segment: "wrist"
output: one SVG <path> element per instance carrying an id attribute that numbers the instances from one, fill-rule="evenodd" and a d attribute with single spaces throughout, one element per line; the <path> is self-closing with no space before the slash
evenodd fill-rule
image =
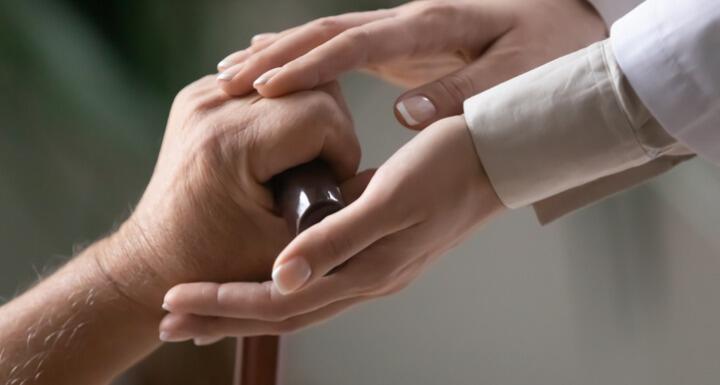
<path id="1" fill-rule="evenodd" d="M 149 262 L 155 252 L 142 234 L 141 230 L 130 218 L 116 232 L 92 245 L 83 255 L 94 263 L 97 273 L 102 275 L 105 280 L 113 286 L 114 290 L 134 307 L 141 311 L 161 317 L 164 313 L 161 307 L 163 295 L 172 286 L 170 282 L 158 273 Z"/>

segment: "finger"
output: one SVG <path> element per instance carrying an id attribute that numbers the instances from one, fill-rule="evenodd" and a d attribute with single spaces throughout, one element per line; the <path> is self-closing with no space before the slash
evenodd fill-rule
<path id="1" fill-rule="evenodd" d="M 359 173 L 355 176 L 343 182 L 340 187 L 343 198 L 346 204 L 350 204 L 359 198 L 369 183 L 375 172 L 374 168 L 369 170 L 366 170 Z"/>
<path id="2" fill-rule="evenodd" d="M 255 145 L 250 148 L 248 156 L 252 160 L 253 174 L 259 182 L 264 183 L 274 176 L 290 168 L 310 161 L 319 157 L 327 162 L 341 181 L 349 178 L 355 175 L 362 154 L 350 117 L 338 99 L 340 93 L 338 88 L 334 96 L 332 92 L 306 92 L 293 94 L 281 99 L 269 100 L 261 100 L 266 115 L 279 114 L 279 119 L 267 119 L 268 124 L 262 127 L 253 127 L 251 132 L 256 136 Z M 335 82 L 322 86 L 325 91 L 338 86 Z"/>
<path id="3" fill-rule="evenodd" d="M 234 65 L 242 62 L 252 55 L 252 50 L 250 49 L 243 50 L 237 51 L 227 56 L 223 59 L 217 64 L 217 71 L 221 72 L 225 71 Z"/>
<path id="4" fill-rule="evenodd" d="M 220 61 L 217 66 L 218 71 L 221 73 L 225 71 L 234 65 L 242 63 L 251 56 L 261 51 L 294 31 L 300 27 L 294 27 L 278 33 L 263 33 L 256 35 L 251 38 L 251 44 L 249 48 L 235 52 L 227 56 Z"/>
<path id="5" fill-rule="evenodd" d="M 222 317 L 201 315 L 188 313 L 171 313 L 162 320 L 160 326 L 161 335 L 165 340 L 180 341 L 195 338 L 197 344 L 198 335 L 204 341 L 214 341 L 225 336 L 246 336 L 270 334 L 284 334 L 322 322 L 335 316 L 353 306 L 373 298 L 393 294 L 408 286 L 421 271 L 424 264 L 426 263 L 424 259 L 419 259 L 406 267 L 398 278 L 381 290 L 369 295 L 358 295 L 330 303 L 315 310 L 303 313 L 277 321 L 269 321 L 254 319 L 241 319 L 230 317 Z"/>
<path id="6" fill-rule="evenodd" d="M 360 252 L 366 249 L 380 239 L 413 225 L 414 216 L 401 212 L 392 205 L 396 203 L 384 196 L 387 192 L 386 187 L 375 189 L 374 193 L 368 195 L 373 179 L 363 195 L 357 200 L 342 210 L 326 218 L 321 222 L 311 227 L 294 239 L 280 254 L 274 264 L 272 278 L 279 291 L 284 294 L 292 293 L 304 287 L 311 287 L 313 283 Z"/>
<path id="7" fill-rule="evenodd" d="M 214 344 L 225 338 L 224 336 L 215 336 L 211 337 L 207 336 L 199 336 L 201 337 L 197 337 L 193 338 L 193 341 L 196 346 L 206 346 Z"/>
<path id="8" fill-rule="evenodd" d="M 253 85 L 264 97 L 274 97 L 299 90 L 311 88 L 336 78 L 343 72 L 368 66 L 377 65 L 398 59 L 466 49 L 480 51 L 508 29 L 509 21 L 504 17 L 492 18 L 493 12 L 475 7 L 475 13 L 467 12 L 465 7 L 449 2 L 425 2 L 417 11 L 404 13 L 400 16 L 383 19 L 348 29 L 304 55 L 283 65 L 282 69 L 263 74 Z"/>
<path id="9" fill-rule="evenodd" d="M 278 36 L 278 33 L 263 33 L 255 35 L 251 38 L 251 46 L 257 47 L 259 45 L 264 42 L 271 41 L 270 38 L 274 38 Z"/>
<path id="10" fill-rule="evenodd" d="M 253 36 L 250 47 L 246 49 L 234 52 L 221 60 L 217 65 L 217 70 L 221 73 L 235 65 L 243 62 L 252 55 L 258 52 L 271 44 L 282 36 L 282 34 L 276 33 L 264 33 Z"/>
<path id="11" fill-rule="evenodd" d="M 281 66 L 290 61 L 302 55 L 347 29 L 359 25 L 375 20 L 391 16 L 394 11 L 388 10 L 351 13 L 320 19 L 310 22 L 260 50 L 250 58 L 227 69 L 218 76 L 222 87 L 230 95 L 242 95 L 252 90 L 254 81 L 270 69 Z"/>
<path id="12" fill-rule="evenodd" d="M 328 276 L 319 281 L 311 288 L 291 296 L 284 296 L 279 293 L 271 282 L 256 283 L 244 282 L 236 282 L 220 284 L 207 282 L 200 282 L 176 285 L 165 296 L 163 307 L 170 312 L 210 316 L 262 320 L 265 321 L 281 321 L 299 314 L 307 313 L 321 308 L 339 300 L 349 298 L 355 294 L 351 292 L 352 281 L 343 280 L 336 276 Z"/>
<path id="13" fill-rule="evenodd" d="M 346 30 L 318 47 L 308 51 L 303 56 L 286 61 L 281 69 L 271 70 L 262 74 L 252 85 L 265 97 L 275 97 L 298 90 L 309 89 L 326 82 L 337 78 L 341 73 L 371 64 L 405 56 L 414 45 L 416 37 L 410 32 L 411 28 L 400 18 L 387 18 Z M 394 36 L 390 40 L 387 36 Z"/>
<path id="14" fill-rule="evenodd" d="M 407 92 L 400 96 L 396 102 L 394 110 L 396 117 L 401 124 L 412 129 L 422 129 L 440 119 L 461 114 L 463 110 L 463 101 L 494 86 L 532 69 L 532 65 L 525 60 L 516 51 L 496 51 L 490 50 L 480 59 L 453 73 L 427 84 Z"/>
<path id="15" fill-rule="evenodd" d="M 274 264 L 272 276 L 274 284 L 281 293 L 287 295 L 294 292 L 319 280 L 334 268 L 340 265 L 388 233 L 385 229 L 385 223 L 381 211 L 368 207 L 362 197 L 353 203 L 306 230 L 293 240 L 280 254 Z"/>
<path id="16" fill-rule="evenodd" d="M 190 339 L 196 336 L 204 336 L 204 338 L 215 338 L 225 336 L 245 337 L 263 335 L 278 335 L 291 333 L 332 318 L 350 307 L 366 300 L 366 298 L 359 297 L 334 303 L 316 311 L 281 321 L 273 322 L 251 319 L 243 319 L 210 317 L 187 314 L 171 313 L 165 316 L 160 324 L 161 339 L 168 341 L 180 341 Z"/>
<path id="17" fill-rule="evenodd" d="M 303 290 L 286 295 L 280 294 L 272 282 L 257 283 L 243 282 L 224 283 L 198 282 L 177 285 L 167 292 L 164 299 L 163 308 L 170 312 L 208 316 L 263 320 L 268 321 L 280 321 L 317 310 L 336 302 L 354 297 L 383 294 L 385 288 L 390 288 L 398 282 L 412 279 L 406 274 L 407 266 L 423 257 L 423 252 L 412 252 L 407 256 L 390 254 L 403 249 L 404 242 L 383 239 L 359 254 L 340 270 L 317 281 Z"/>

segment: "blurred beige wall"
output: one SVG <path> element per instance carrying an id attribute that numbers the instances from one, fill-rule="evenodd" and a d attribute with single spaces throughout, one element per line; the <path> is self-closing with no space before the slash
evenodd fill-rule
<path id="1" fill-rule="evenodd" d="M 395 297 L 362 306 L 330 322 L 286 338 L 282 365 L 283 383 L 291 385 L 319 384 L 448 384 L 555 385 L 559 384 L 708 385 L 720 382 L 720 204 L 720 170 L 697 159 L 644 186 L 622 194 L 545 227 L 538 226 L 530 209 L 514 211 L 482 230 L 474 238 L 446 256 L 413 285 Z M 390 105 L 398 91 L 354 77 L 345 82 L 363 146 L 365 166 L 378 166 L 408 135 L 392 120 Z"/>

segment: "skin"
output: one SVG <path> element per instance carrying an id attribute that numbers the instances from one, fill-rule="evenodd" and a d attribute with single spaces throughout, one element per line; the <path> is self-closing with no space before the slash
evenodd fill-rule
<path id="1" fill-rule="evenodd" d="M 377 170 L 363 194 L 349 206 L 302 233 L 285 248 L 276 261 L 276 267 L 294 258 L 306 258 L 313 271 L 307 282 L 290 293 L 281 293 L 272 282 L 257 283 L 235 282 L 221 284 L 208 282 L 181 284 L 170 290 L 165 298 L 170 314 L 162 321 L 161 330 L 170 330 L 186 339 L 201 337 L 205 339 L 263 334 L 284 334 L 321 322 L 358 303 L 395 293 L 410 284 L 431 262 L 459 243 L 480 226 L 505 211 L 479 162 L 463 118 L 453 117 L 436 122 L 414 138 Z M 216 299 L 219 292 L 227 293 L 228 299 L 222 303 Z M 347 261 L 342 268 L 328 276 L 329 271 Z"/>
<path id="2" fill-rule="evenodd" d="M 435 117 L 412 127 L 395 111 L 400 123 L 414 129 L 421 129 L 440 118 L 462 114 L 462 102 L 467 98 L 557 58 L 603 39 L 607 36 L 606 26 L 595 10 L 585 0 L 465 0 L 455 1 L 431 0 L 411 2 L 393 9 L 345 14 L 323 18 L 279 33 L 258 35 L 249 48 L 232 54 L 219 63 L 219 70 L 228 76 L 219 76 L 219 84 L 228 94 L 241 95 L 252 90 L 254 81 L 263 74 L 276 68 L 282 67 L 267 83 L 255 86 L 260 95 L 274 97 L 315 86 L 331 80 L 348 71 L 358 69 L 371 73 L 386 81 L 411 89 L 400 95 L 398 101 L 417 95 L 424 95 L 432 101 L 438 111 Z"/>
<path id="3" fill-rule="evenodd" d="M 480 164 L 464 119 L 460 116 L 463 100 L 549 61 L 607 37 L 607 30 L 599 15 L 583 0 L 469 0 L 414 2 L 388 10 L 347 14 L 320 19 L 284 32 L 257 36 L 248 49 L 234 53 L 220 63 L 219 85 L 228 94 L 241 95 L 255 88 L 262 96 L 274 97 L 321 84 L 355 68 L 370 72 L 387 81 L 415 88 L 404 93 L 399 100 L 420 94 L 431 99 L 438 113 L 427 121 L 410 128 L 424 130 L 382 166 L 357 202 L 297 237 L 279 255 L 274 265 L 274 283 L 192 283 L 175 286 L 165 297 L 170 313 L 163 321 L 160 330 L 171 330 L 188 338 L 216 340 L 224 335 L 281 334 L 317 323 L 357 303 L 394 292 L 406 286 L 437 257 L 504 210 Z M 213 299 L 221 292 L 235 293 L 231 302 L 219 303 Z M 252 82 L 268 72 L 274 76 L 262 84 Z M 325 274 L 344 263 L 342 269 L 330 275 Z"/>
<path id="4" fill-rule="evenodd" d="M 264 184 L 281 171 L 319 157 L 330 163 L 341 180 L 345 180 L 344 192 L 351 201 L 367 183 L 367 177 L 354 177 L 360 154 L 351 123 L 336 84 L 278 99 L 263 99 L 255 95 L 234 99 L 217 89 L 213 77 L 206 77 L 192 84 L 179 93 L 172 107 L 162 147 L 153 176 L 134 213 L 114 233 L 90 246 L 60 269 L 26 292 L 0 308 L 0 383 L 11 385 L 48 384 L 104 384 L 159 346 L 157 326 L 165 313 L 161 306 L 164 293 L 177 283 L 205 279 L 221 282 L 233 280 L 254 281 L 268 278 L 272 262 L 289 238 L 284 221 L 273 212 L 271 193 Z M 178 339 L 171 333 L 165 333 L 163 340 Z"/>

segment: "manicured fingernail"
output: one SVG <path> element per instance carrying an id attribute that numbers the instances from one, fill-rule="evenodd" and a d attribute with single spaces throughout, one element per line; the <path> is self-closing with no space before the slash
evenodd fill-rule
<path id="1" fill-rule="evenodd" d="M 234 64 L 234 62 L 228 58 L 226 58 L 222 60 L 217 64 L 217 70 L 220 72 L 224 71 L 232 65 Z"/>
<path id="2" fill-rule="evenodd" d="M 261 41 L 262 40 L 272 36 L 276 34 L 274 33 L 262 33 L 256 35 L 251 38 L 251 44 L 255 44 Z"/>
<path id="3" fill-rule="evenodd" d="M 277 67 L 270 70 L 266 72 L 259 77 L 253 82 L 253 86 L 256 87 L 260 85 L 263 85 L 269 82 L 271 79 L 273 77 L 283 69 L 281 67 Z"/>
<path id="4" fill-rule="evenodd" d="M 309 264 L 304 258 L 296 257 L 287 262 L 282 264 L 274 269 L 272 273 L 272 278 L 278 291 L 282 294 L 289 294 L 301 287 L 309 278 L 311 274 L 311 269 Z"/>
<path id="5" fill-rule="evenodd" d="M 403 119 L 409 126 L 416 126 L 428 121 L 436 115 L 437 111 L 434 105 L 430 99 L 421 95 L 416 95 L 402 100 L 397 103 L 396 108 Z"/>
<path id="6" fill-rule="evenodd" d="M 164 342 L 180 342 L 189 340 L 192 338 L 187 336 L 177 335 L 166 331 L 162 331 L 159 335 L 159 339 Z"/>
<path id="7" fill-rule="evenodd" d="M 205 346 L 213 344 L 223 339 L 223 337 L 197 337 L 193 339 L 194 344 L 197 346 Z"/>
<path id="8" fill-rule="evenodd" d="M 228 81 L 232 79 L 240 70 L 242 66 L 234 66 L 218 74 L 217 79 L 223 81 Z"/>

